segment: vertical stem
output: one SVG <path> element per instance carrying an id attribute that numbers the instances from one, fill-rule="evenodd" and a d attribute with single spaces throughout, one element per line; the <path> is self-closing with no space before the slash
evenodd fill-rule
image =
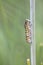
<path id="1" fill-rule="evenodd" d="M 36 55 L 35 42 L 35 0 L 30 0 L 30 19 L 32 26 L 31 26 L 32 38 L 32 43 L 30 48 L 31 50 L 31 65 L 36 65 Z"/>

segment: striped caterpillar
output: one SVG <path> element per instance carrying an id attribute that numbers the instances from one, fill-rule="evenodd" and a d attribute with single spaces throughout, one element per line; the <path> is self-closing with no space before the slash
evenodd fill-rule
<path id="1" fill-rule="evenodd" d="M 24 28 L 25 26 L 25 30 L 26 40 L 28 43 L 31 43 L 31 27 L 30 20 L 26 19 L 25 21 Z"/>

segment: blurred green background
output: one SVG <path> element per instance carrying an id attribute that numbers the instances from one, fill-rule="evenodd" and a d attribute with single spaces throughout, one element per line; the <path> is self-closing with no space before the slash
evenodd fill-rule
<path id="1" fill-rule="evenodd" d="M 30 48 L 29 44 L 26 43 L 25 37 L 24 22 L 26 18 L 31 18 L 29 17 L 30 15 L 30 3 L 29 2 L 31 1 L 27 0 L 0 0 L 0 65 L 28 65 L 26 63 L 26 59 L 29 58 L 30 58 Z M 36 30 L 35 28 L 36 34 L 36 57 L 37 65 L 40 65 L 41 61 L 43 62 L 43 46 L 41 47 L 40 48 L 40 43 L 43 43 L 43 0 L 36 0 L 36 11 L 35 9 L 36 13 Z"/>

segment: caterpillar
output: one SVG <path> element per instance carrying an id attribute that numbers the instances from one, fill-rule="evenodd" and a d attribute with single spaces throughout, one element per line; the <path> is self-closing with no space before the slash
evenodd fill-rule
<path id="1" fill-rule="evenodd" d="M 30 20 L 26 19 L 24 25 L 25 29 L 26 41 L 29 43 L 31 43 L 31 27 Z"/>

